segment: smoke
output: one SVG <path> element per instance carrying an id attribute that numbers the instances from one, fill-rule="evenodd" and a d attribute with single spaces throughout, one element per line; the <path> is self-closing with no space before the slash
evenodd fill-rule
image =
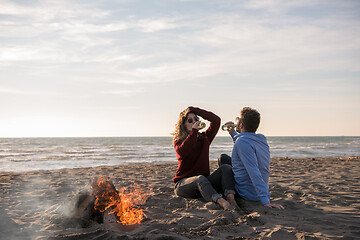
<path id="1" fill-rule="evenodd" d="M 93 227 L 93 221 L 84 221 L 74 213 L 78 209 L 79 197 L 93 192 L 92 185 L 93 178 L 90 176 L 99 176 L 99 172 L 90 170 L 82 171 L 74 171 L 67 169 L 62 170 L 15 173 L 5 173 L 0 176 L 0 194 L 1 199 L 0 206 L 0 240 L 4 239 L 24 240 L 31 239 L 45 239 L 63 234 L 72 234 L 82 227 Z M 122 183 L 122 188 L 129 185 L 133 183 Z M 147 187 L 147 195 L 150 195 L 152 191 Z M 117 182 L 123 179 L 114 176 Z M 111 178 L 111 173 L 108 173 L 107 179 Z"/>
<path id="2" fill-rule="evenodd" d="M 43 172 L 30 172 L 22 174 L 11 174 L 7 182 L 1 184 L 6 186 L 2 191 L 1 197 L 2 197 L 0 212 L 1 221 L 0 225 L 1 239 L 6 235 L 6 239 L 40 239 L 59 234 L 64 230 L 64 226 L 71 228 L 77 227 L 75 223 L 70 223 L 71 218 L 79 192 L 84 191 L 90 191 L 90 183 L 83 181 L 82 184 L 72 182 L 76 177 L 71 177 L 71 179 L 67 179 L 61 176 L 61 172 L 51 172 L 45 171 Z"/>

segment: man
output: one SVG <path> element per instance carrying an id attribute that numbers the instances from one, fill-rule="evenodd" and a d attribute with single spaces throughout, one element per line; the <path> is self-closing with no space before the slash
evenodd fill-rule
<path id="1" fill-rule="evenodd" d="M 282 205 L 270 202 L 270 196 L 268 183 L 269 179 L 270 157 L 270 152 L 265 135 L 255 133 L 260 123 L 260 115 L 258 111 L 249 107 L 244 107 L 241 112 L 240 118 L 236 124 L 229 122 L 225 123 L 227 129 L 234 141 L 234 145 L 231 158 L 223 153 L 219 159 L 219 164 L 226 162 L 231 160 L 235 182 L 235 189 L 240 196 L 247 200 L 256 201 L 260 201 L 263 205 L 271 208 L 284 209 Z M 233 130 L 235 126 L 237 131 Z"/>

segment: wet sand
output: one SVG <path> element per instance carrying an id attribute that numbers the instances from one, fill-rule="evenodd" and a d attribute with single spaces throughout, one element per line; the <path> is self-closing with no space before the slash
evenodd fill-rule
<path id="1" fill-rule="evenodd" d="M 267 208 L 256 202 L 245 201 L 237 197 L 241 210 L 237 211 L 224 211 L 216 203 L 208 203 L 201 199 L 184 199 L 174 195 L 172 178 L 178 163 L 158 164 L 140 164 L 105 167 L 14 173 L 0 171 L 0 218 L 0 239 L 199 239 L 360 239 L 360 157 L 329 157 L 312 159 L 296 159 L 280 158 L 272 159 L 271 167 L 270 190 L 272 201 L 282 204 L 286 209 L 280 210 Z M 112 181 L 117 188 L 128 187 L 136 183 L 147 189 L 152 189 L 152 194 L 142 206 L 146 211 L 146 217 L 139 225 L 127 226 L 117 223 L 100 224 L 93 221 L 85 226 L 72 218 L 79 193 L 90 189 L 90 181 L 96 176 L 103 176 Z M 212 171 L 217 167 L 215 161 L 211 162 Z"/>

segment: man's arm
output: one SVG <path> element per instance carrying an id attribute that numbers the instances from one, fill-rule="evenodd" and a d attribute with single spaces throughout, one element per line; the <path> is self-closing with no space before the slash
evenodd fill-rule
<path id="1" fill-rule="evenodd" d="M 231 134 L 229 130 L 230 136 L 232 137 L 234 144 L 236 140 L 239 136 L 239 133 L 235 130 L 232 130 Z"/>

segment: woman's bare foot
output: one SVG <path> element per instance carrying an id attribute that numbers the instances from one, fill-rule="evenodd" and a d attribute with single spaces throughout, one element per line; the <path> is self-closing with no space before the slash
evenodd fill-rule
<path id="1" fill-rule="evenodd" d="M 217 201 L 218 204 L 223 207 L 223 209 L 228 211 L 235 210 L 235 207 L 226 200 L 223 198 L 219 198 Z"/>
<path id="2" fill-rule="evenodd" d="M 240 207 L 238 206 L 236 201 L 235 198 L 234 194 L 228 194 L 226 197 L 228 202 L 235 208 L 233 209 L 240 210 Z"/>

